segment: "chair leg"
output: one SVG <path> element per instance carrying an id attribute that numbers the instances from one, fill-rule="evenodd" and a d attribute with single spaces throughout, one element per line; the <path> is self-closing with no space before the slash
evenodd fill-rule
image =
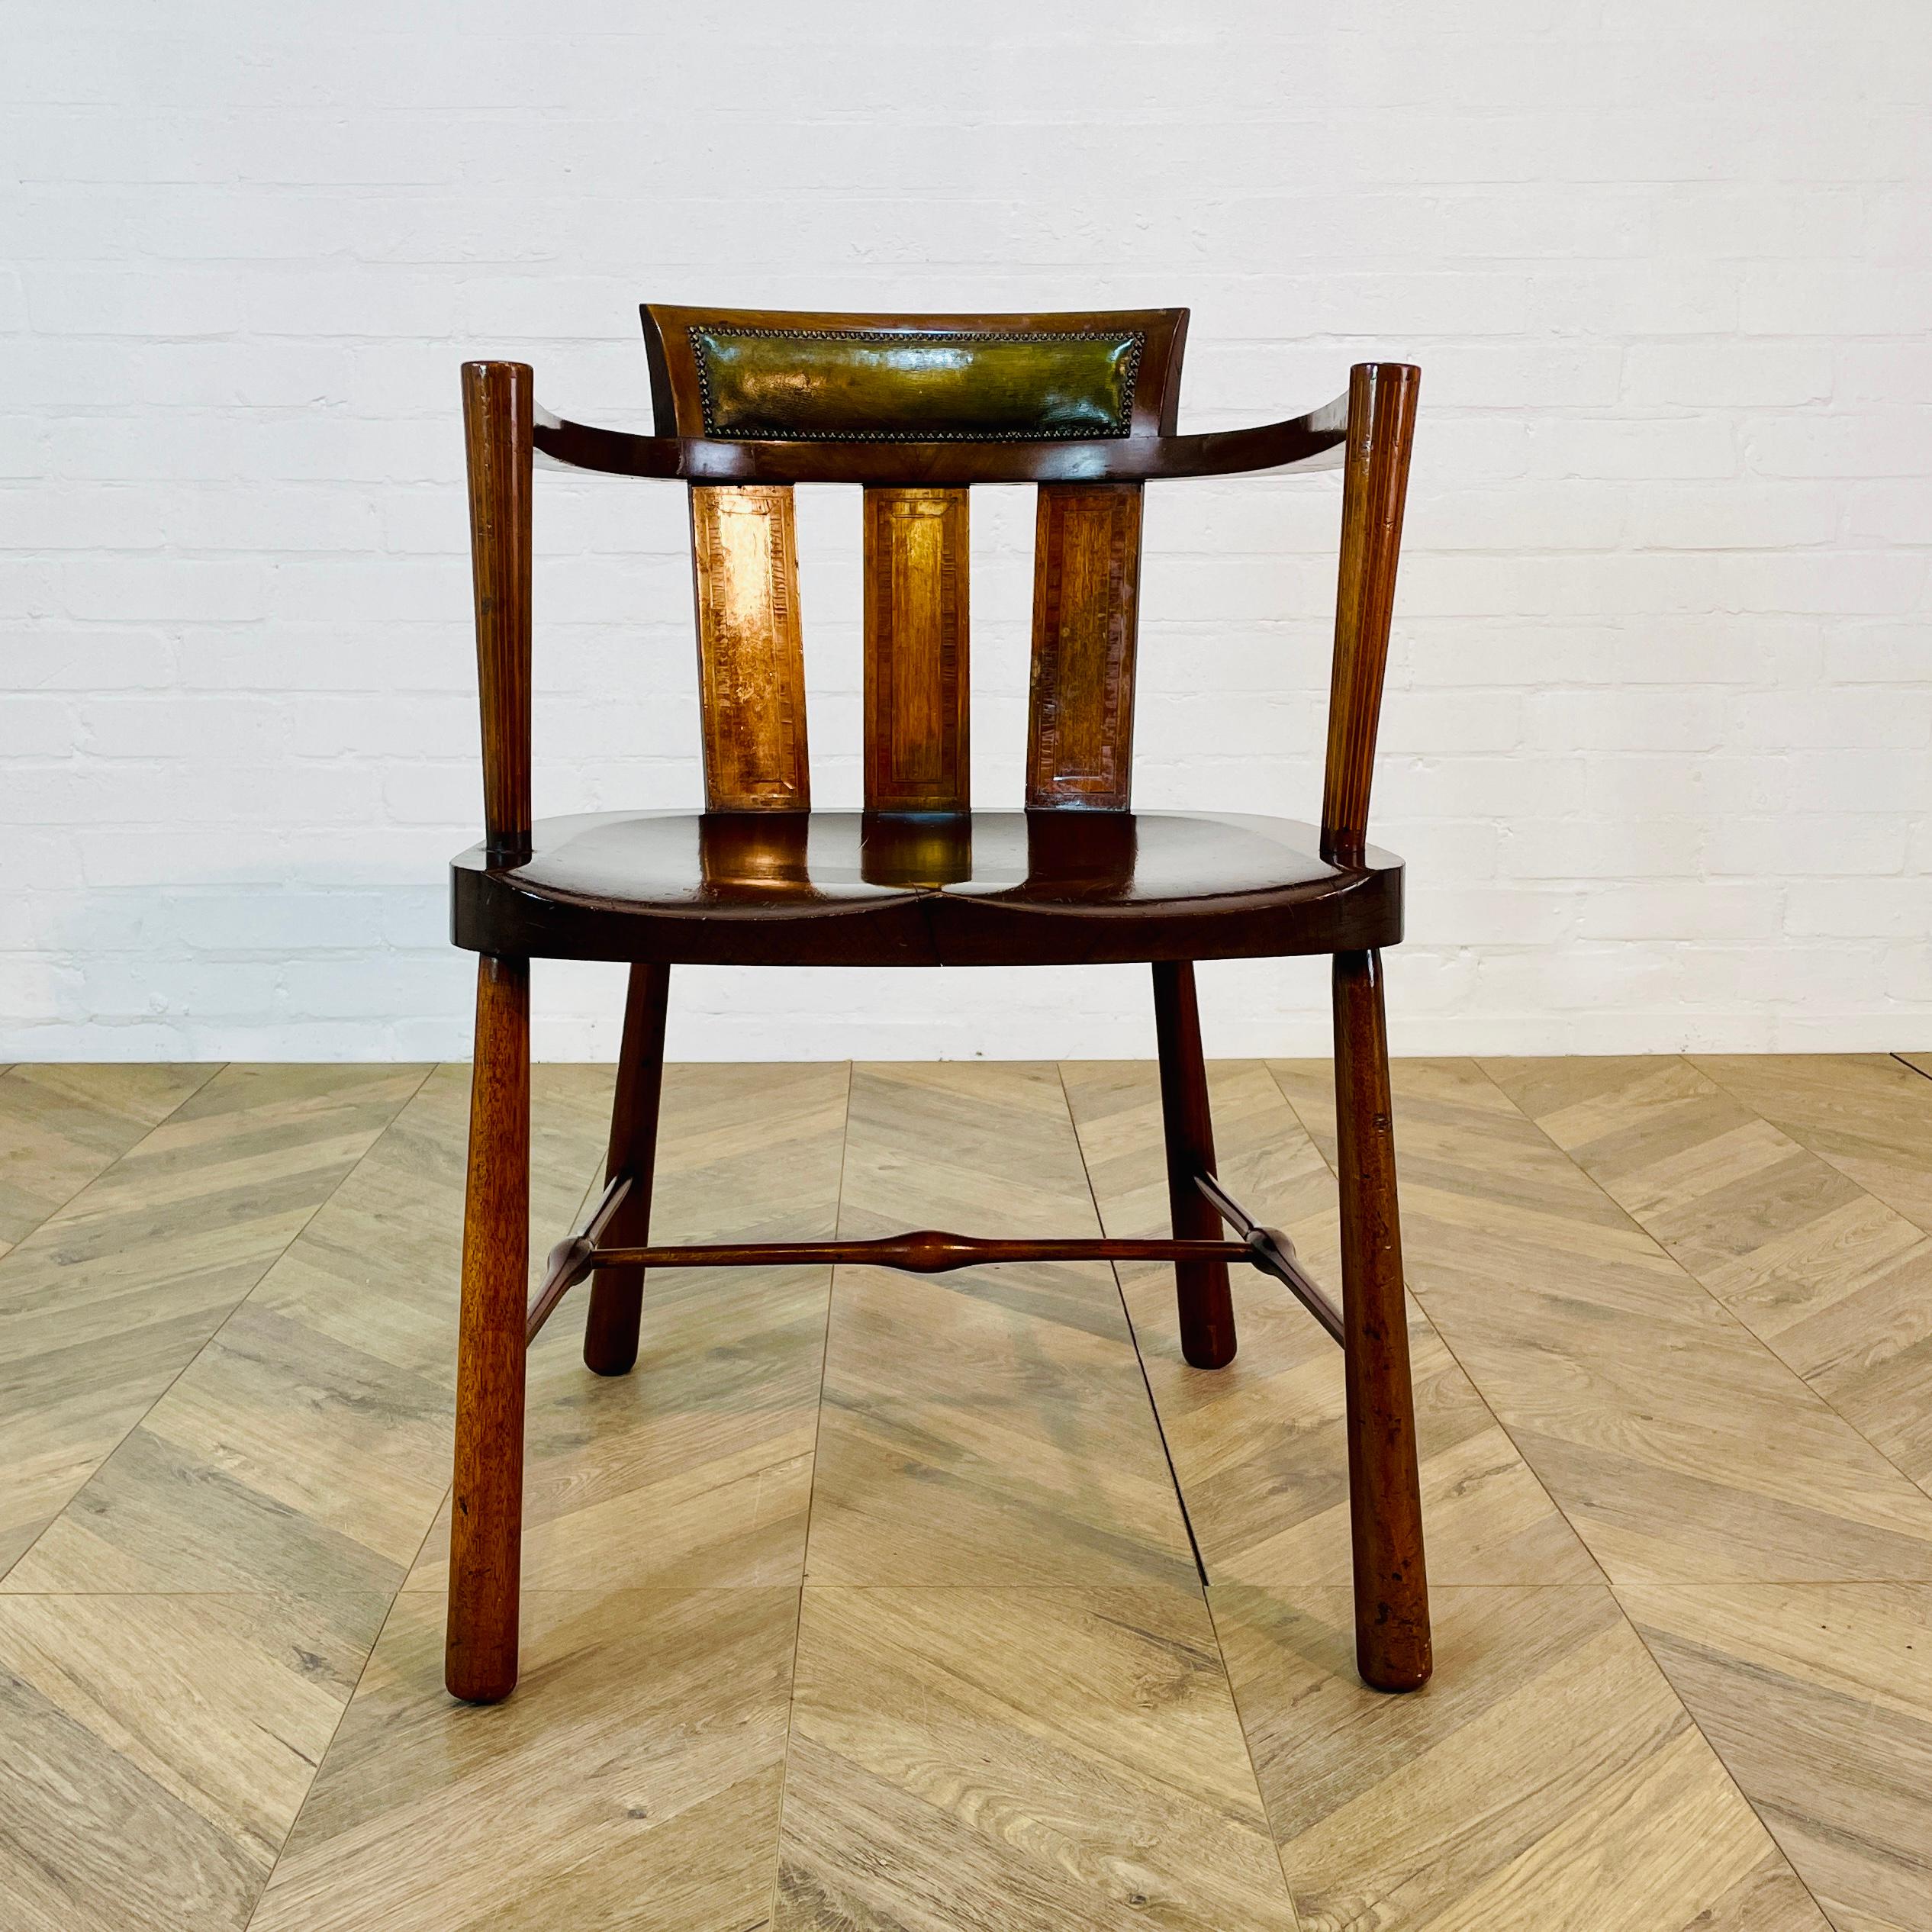
<path id="1" fill-rule="evenodd" d="M 445 1680 L 449 1692 L 467 1702 L 492 1703 L 507 1696 L 517 1682 L 529 1234 L 529 962 L 484 955 L 479 960 L 462 1274 Z"/>
<path id="2" fill-rule="evenodd" d="M 1175 1239 L 1215 1239 L 1222 1237 L 1219 1216 L 1194 1185 L 1196 1174 L 1213 1172 L 1216 1157 L 1192 963 L 1185 961 L 1155 961 L 1152 969 L 1171 1223 Z M 1177 1263 L 1176 1277 L 1183 1353 L 1189 1364 L 1206 1370 L 1223 1367 L 1235 1357 L 1237 1338 L 1225 1262 Z"/>
<path id="3" fill-rule="evenodd" d="M 607 1164 L 606 1181 L 626 1170 L 633 1177 L 631 1188 L 604 1238 L 612 1247 L 647 1245 L 661 1096 L 669 970 L 667 964 L 635 964 L 631 968 Z M 638 1355 L 644 1273 L 639 1267 L 599 1270 L 594 1277 L 583 1348 L 585 1364 L 601 1375 L 619 1376 L 630 1371 Z"/>
<path id="4" fill-rule="evenodd" d="M 1410 1690 L 1427 1682 L 1432 1662 L 1400 1239 L 1381 966 L 1378 952 L 1339 953 L 1334 960 L 1334 1002 L 1348 1432 L 1357 1663 L 1364 1682 L 1380 1690 Z"/>

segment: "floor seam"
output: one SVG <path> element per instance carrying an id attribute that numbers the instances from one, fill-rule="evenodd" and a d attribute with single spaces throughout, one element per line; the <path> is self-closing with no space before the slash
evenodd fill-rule
<path id="1" fill-rule="evenodd" d="M 1744 1789 L 1719 1748 L 1681 1694 L 1634 1618 L 1631 1615 L 1615 1583 L 1611 1579 L 1596 1554 L 1573 1521 L 1571 1527 L 1602 1573 L 1618 1615 L 1632 1632 L 1688 1721 L 1705 1743 L 1724 1777 L 1747 1807 L 1794 1879 L 1808 1897 L 1828 1927 L 1836 1924 L 1798 1867 L 1763 1811 Z M 1661 1242 L 1619 1203 L 1537 1122 L 1521 1109 L 1477 1058 L 1471 1057 L 1470 1063 L 1517 1116 L 1528 1123 L 1570 1166 L 1647 1241 L 1676 1267 L 1728 1317 L 1782 1366 L 1808 1392 L 1815 1394 L 1810 1384 L 1739 1318 L 1734 1315 L 1696 1276 L 1666 1251 Z M 1552 1499 L 1567 1521 L 1572 1520 L 1553 1496 Z M 1686 1065 L 1690 1064 L 1687 1056 L 1679 1055 L 1676 1058 Z M 1863 1432 L 1853 1430 L 1863 1440 Z"/>
<path id="2" fill-rule="evenodd" d="M 214 1328 L 108 1449 L 29 1544 L 0 1573 L 0 1585 L 28 1557 L 51 1529 L 61 1522 L 123 1445 L 139 1430 L 188 1373 L 217 1342 L 231 1322 L 312 1224 L 375 1151 L 404 1111 L 420 1094 L 438 1070 L 438 1063 L 431 1064 L 415 1088 L 404 1097 L 365 1150 L 302 1219 L 282 1245 L 269 1257 L 245 1292 L 230 1305 Z"/>
<path id="3" fill-rule="evenodd" d="M 1154 1424 L 1204 1599 L 1210 1580 L 1167 1435 L 1118 1265 L 1109 1261 L 1108 1265 L 1120 1304 L 1127 1334 L 1146 1393 L 1149 1411 Z M 1097 1227 L 1103 1238 L 1106 1232 L 1105 1220 L 1087 1160 L 1061 1062 L 1053 1063 Z"/>
<path id="4" fill-rule="evenodd" d="M 445 1488 L 435 1507 L 430 1513 L 416 1550 L 408 1561 L 401 1567 L 401 1575 L 372 1641 L 363 1659 L 355 1682 L 343 1704 L 328 1741 L 316 1759 L 314 1769 L 302 1799 L 291 1818 L 277 1852 L 243 1928 L 243 1932 L 253 1924 L 260 1911 L 262 1901 L 279 1866 L 283 1853 L 298 1824 L 322 1769 L 352 1707 L 378 1648 L 398 1606 L 406 1596 L 434 1596 L 437 1592 L 431 1591 L 410 1592 L 407 1587 L 409 1579 L 420 1562 L 423 1553 L 440 1520 L 444 1504 L 448 1501 L 453 1488 L 453 1483 Z M 581 1215 L 584 1206 L 598 1186 L 605 1161 L 601 1157 L 597 1161 L 579 1201 L 578 1213 Z M 431 1067 L 423 1084 L 426 1086 L 444 1064 L 452 1063 L 437 1063 Z M 397 1118 L 423 1089 L 420 1086 L 398 1110 Z M 387 1135 L 387 1127 L 377 1138 L 378 1143 Z M 376 1148 L 373 1142 L 369 1153 L 372 1155 Z M 574 1216 L 572 1225 L 577 1225 Z M 345 1175 L 345 1184 L 349 1177 Z"/>
<path id="5" fill-rule="evenodd" d="M 776 1924 L 782 1882 L 785 1806 L 789 1792 L 791 1753 L 797 1705 L 799 1657 L 802 1644 L 803 1608 L 817 1483 L 819 1451 L 825 1406 L 825 1389 L 829 1360 L 829 1341 L 838 1271 L 836 1267 L 827 1270 L 826 1319 L 821 1348 L 820 1380 L 814 1411 L 811 1470 L 800 1553 L 791 1673 L 787 1688 L 787 1722 L 773 1842 L 774 1871 L 765 1923 L 768 1927 Z M 836 1238 L 841 1225 L 849 1146 L 855 1062 L 848 1061 L 845 1104 L 842 1131 L 840 1170 L 835 1197 L 833 1231 Z"/>
<path id="6" fill-rule="evenodd" d="M 1909 1486 L 1923 1494 L 1932 1494 L 1932 1489 L 1906 1470 L 1779 1350 L 1774 1342 L 1758 1331 L 1746 1318 L 1732 1308 L 1691 1267 L 1679 1258 L 1541 1125 L 1521 1108 L 1478 1058 L 1470 1062 L 1508 1104 L 1640 1234 L 1711 1302 L 1719 1312 L 1760 1348 Z M 1823 1163 L 1871 1202 L 1895 1215 L 1924 1239 L 1932 1236 L 1817 1153 L 1693 1064 L 1689 1055 L 1670 1056 L 1711 1084 L 1755 1119 L 1779 1135 L 1797 1151 Z"/>
<path id="7" fill-rule="evenodd" d="M 1827 1909 L 1760 1806 L 1746 1791 L 1719 1747 L 1681 1694 L 1641 1626 L 1630 1612 L 1615 1585 L 1610 1586 L 1612 1598 L 1620 1616 L 1629 1627 L 1693 1729 L 1702 1737 L 1723 1776 L 1749 1809 L 1795 1882 L 1811 1900 L 1827 1927 L 1836 1927 L 1837 1921 Z M 1788 1586 L 1768 1585 L 1762 1587 L 1782 1588 Z"/>
<path id="8" fill-rule="evenodd" d="M 1570 1530 L 1578 1546 L 1594 1567 L 1604 1587 L 1611 1587 L 1610 1579 L 1598 1555 L 1550 1488 L 1489 1401 L 1472 1370 L 1455 1350 L 1428 1309 L 1425 1299 L 1409 1285 L 1405 1255 L 1404 1285 L 1406 1295 L 1413 1299 L 1432 1334 L 1462 1377 L 1492 1423 L 1513 1451 L 1530 1480 L 1535 1483 L 1550 1509 Z M 1339 1173 L 1275 1072 L 1272 1062 L 1263 1062 L 1270 1080 L 1339 1189 Z M 1400 1149 L 1399 1137 L 1396 1154 L 1398 1216 L 1400 1212 Z M 1545 1586 L 1500 1585 L 1486 1587 L 1572 1587 L 1559 1583 Z M 1426 1566 L 1426 1528 L 1425 1525 L 1425 1561 Z"/>
<path id="9" fill-rule="evenodd" d="M 134 1142 L 84 1181 L 0 1253 L 0 1261 L 50 1224 L 91 1188 L 97 1184 L 155 1133 L 167 1124 L 211 1081 L 233 1062 L 208 1062 L 209 1072 L 165 1113 L 150 1125 Z M 7 1072 L 16 1071 L 21 1062 L 6 1068 Z"/>

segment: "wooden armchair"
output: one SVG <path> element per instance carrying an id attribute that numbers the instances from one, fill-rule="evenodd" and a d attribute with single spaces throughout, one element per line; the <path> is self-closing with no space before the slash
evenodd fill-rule
<path id="1" fill-rule="evenodd" d="M 1254 1266 L 1284 1283 L 1344 1349 L 1358 1664 L 1368 1684 L 1392 1691 L 1420 1686 L 1431 1664 L 1380 955 L 1402 937 L 1402 865 L 1364 839 L 1418 373 L 1401 363 L 1356 366 L 1345 395 L 1304 417 L 1222 434 L 1175 433 L 1186 311 L 914 317 L 751 312 L 648 306 L 642 311 L 658 433 L 645 437 L 562 421 L 536 408 L 527 365 L 475 362 L 463 367 L 488 836 L 452 865 L 455 943 L 480 955 L 462 1284 L 446 1683 L 459 1699 L 501 1700 L 516 1680 L 526 1345 L 573 1284 L 592 1278 L 584 1357 L 598 1373 L 623 1373 L 634 1362 L 648 1269 L 801 1261 L 936 1270 L 1019 1259 L 1171 1261 L 1187 1360 L 1212 1370 L 1235 1354 L 1228 1265 Z M 925 965 L 1151 963 L 1171 1203 L 1171 1239 L 1024 1241 L 926 1230 L 887 1240 L 652 1246 L 648 1230 L 670 968 L 675 964 Z M 1142 487 L 1148 480 L 1339 465 L 1344 470 L 1339 591 L 1321 826 L 1221 813 L 1134 813 L 1129 794 Z M 706 810 L 532 819 L 530 497 L 536 455 L 576 469 L 687 482 L 693 536 Z M 1332 954 L 1343 1262 L 1340 1307 L 1306 1274 L 1285 1237 L 1256 1225 L 1218 1183 L 1192 967 L 1198 958 Z M 631 970 L 604 1193 L 526 1305 L 529 1129 L 528 962 L 533 956 L 626 961 Z M 968 761 L 968 486 L 978 481 L 1038 485 L 1031 717 L 1024 812 L 971 809 Z M 811 808 L 792 491 L 799 481 L 864 485 L 865 810 Z"/>

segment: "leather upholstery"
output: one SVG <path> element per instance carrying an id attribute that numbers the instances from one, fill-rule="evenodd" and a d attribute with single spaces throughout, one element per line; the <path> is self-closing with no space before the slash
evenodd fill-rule
<path id="1" fill-rule="evenodd" d="M 699 375 L 707 435 L 727 439 L 876 441 L 1068 440 L 1127 436 L 1144 336 L 1141 330 L 1003 333 L 942 330 L 781 330 L 694 323 L 688 333 Z"/>

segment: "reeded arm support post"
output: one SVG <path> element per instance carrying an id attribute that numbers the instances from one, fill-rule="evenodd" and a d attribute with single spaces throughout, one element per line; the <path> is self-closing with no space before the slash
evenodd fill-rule
<path id="1" fill-rule="evenodd" d="M 471 524 L 488 857 L 492 863 L 515 863 L 530 857 L 531 836 L 531 592 L 533 378 L 530 366 L 517 362 L 465 363 L 462 372 Z"/>
<path id="2" fill-rule="evenodd" d="M 1322 829 L 1322 855 L 1333 863 L 1358 864 L 1364 852 L 1420 371 L 1412 365 L 1360 364 L 1351 370 L 1338 588 Z"/>

